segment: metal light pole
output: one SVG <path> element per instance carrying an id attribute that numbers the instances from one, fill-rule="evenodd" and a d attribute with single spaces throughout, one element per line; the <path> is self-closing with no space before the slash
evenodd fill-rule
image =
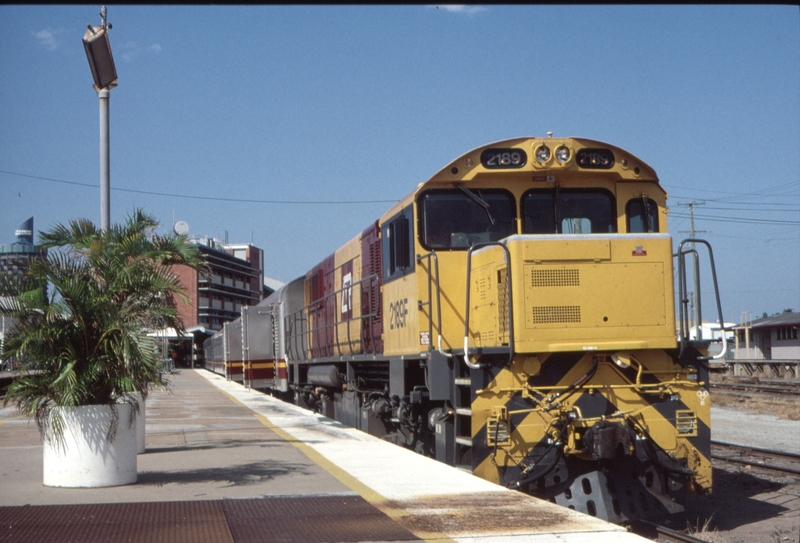
<path id="1" fill-rule="evenodd" d="M 94 89 L 98 92 L 99 102 L 100 134 L 100 185 L 101 229 L 106 232 L 110 225 L 110 149 L 109 101 L 110 89 L 117 86 L 117 76 L 107 32 L 113 27 L 106 22 L 106 7 L 102 5 L 100 13 L 102 21 L 100 26 L 87 25 L 88 29 L 84 35 L 83 42 L 87 57 L 94 80 Z"/>

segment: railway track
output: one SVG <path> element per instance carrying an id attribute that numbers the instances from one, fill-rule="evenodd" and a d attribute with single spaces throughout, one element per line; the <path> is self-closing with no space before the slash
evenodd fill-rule
<path id="1" fill-rule="evenodd" d="M 800 454 L 758 448 L 731 444 L 712 440 L 712 459 L 720 460 L 752 466 L 796 475 L 800 475 Z"/>
<path id="2" fill-rule="evenodd" d="M 766 385 L 768 384 L 755 384 L 742 382 L 744 383 L 711 383 L 710 386 L 713 389 L 740 393 L 759 393 L 785 395 L 800 395 L 800 385 L 782 384 Z"/>
<path id="3" fill-rule="evenodd" d="M 630 528 L 632 532 L 642 537 L 647 538 L 660 543 L 707 543 L 706 539 L 701 539 L 686 533 L 677 531 L 648 521 L 638 520 L 631 523 Z"/>
<path id="4" fill-rule="evenodd" d="M 743 464 L 786 474 L 800 475 L 800 454 L 789 453 L 780 451 L 737 445 L 712 440 L 712 459 L 739 464 Z M 630 530 L 640 536 L 661 543 L 695 543 L 708 541 L 688 532 L 674 530 L 646 520 L 638 520 L 630 523 Z"/>

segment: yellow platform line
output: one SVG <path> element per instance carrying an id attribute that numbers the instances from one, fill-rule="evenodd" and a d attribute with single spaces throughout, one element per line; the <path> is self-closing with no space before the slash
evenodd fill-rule
<path id="1" fill-rule="evenodd" d="M 358 494 L 369 503 L 411 532 L 421 540 L 432 543 L 457 543 L 453 539 L 439 532 L 427 532 L 411 529 L 409 525 L 413 516 L 403 508 L 392 505 L 391 501 L 366 485 L 338 466 L 307 444 L 299 441 L 288 432 L 272 423 L 265 415 L 254 413 L 255 417 L 265 426 L 298 449 L 311 460 L 343 484 Z M 219 389 L 235 403 L 244 407 L 251 409 L 226 391 Z"/>

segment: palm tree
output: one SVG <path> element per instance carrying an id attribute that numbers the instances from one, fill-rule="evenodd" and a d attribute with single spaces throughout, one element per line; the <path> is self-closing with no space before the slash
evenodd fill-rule
<path id="1" fill-rule="evenodd" d="M 153 387 L 166 387 L 157 350 L 149 331 L 167 327 L 185 331 L 173 303 L 175 297 L 187 300 L 183 289 L 171 266 L 186 265 L 203 272 L 207 271 L 202 254 L 184 235 L 155 235 L 158 221 L 136 208 L 124 223 L 102 231 L 86 219 L 71 220 L 68 227 L 58 225 L 39 236 L 48 255 L 32 260 L 25 280 L 15 284 L 0 277 L 0 305 L 0 315 L 13 317 L 16 321 L 3 346 L 2 357 L 13 357 L 21 362 L 21 376 L 8 387 L 3 403 L 14 402 L 20 412 L 35 419 L 44 437 L 49 426 L 57 438 L 64 429 L 59 414 L 51 408 L 105 404 L 132 403 L 137 407 L 136 393 L 144 400 Z M 113 440 L 114 428 L 109 428 L 108 438 Z M 51 286 L 49 297 L 44 286 Z"/>

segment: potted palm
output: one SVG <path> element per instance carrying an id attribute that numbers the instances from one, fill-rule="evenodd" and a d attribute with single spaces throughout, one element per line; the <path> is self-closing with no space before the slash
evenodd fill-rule
<path id="1" fill-rule="evenodd" d="M 35 419 L 44 440 L 44 485 L 75 487 L 120 485 L 136 482 L 136 413 L 153 388 L 167 386 L 154 340 L 147 332 L 169 327 L 185 331 L 174 306 L 174 297 L 186 299 L 183 288 L 170 267 L 183 264 L 204 271 L 202 253 L 182 235 L 156 235 L 157 220 L 137 208 L 124 223 L 101 231 L 91 222 L 81 218 L 40 233 L 40 241 L 47 254 L 31 261 L 25 280 L 14 282 L 0 278 L 0 315 L 13 317 L 15 322 L 5 341 L 2 355 L 21 361 L 20 375 L 7 389 L 3 404 L 14 403 L 21 413 Z"/>

